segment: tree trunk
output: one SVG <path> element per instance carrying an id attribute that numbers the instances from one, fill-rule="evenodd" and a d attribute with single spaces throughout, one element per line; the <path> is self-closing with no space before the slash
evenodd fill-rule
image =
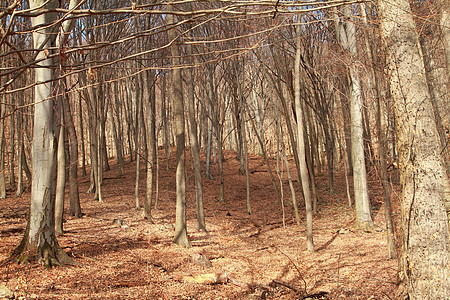
<path id="1" fill-rule="evenodd" d="M 24 236 L 20 244 L 14 251 L 14 255 L 18 255 L 19 261 L 28 261 L 36 259 L 41 262 L 44 266 L 49 267 L 63 263 L 68 263 L 72 261 L 57 243 L 55 232 L 54 208 L 56 188 L 56 176 L 58 136 L 57 120 L 55 110 L 55 99 L 52 95 L 51 85 L 45 84 L 38 84 L 35 88 L 35 106 L 33 131 L 32 160 L 33 170 L 29 217 Z M 48 25 L 33 32 L 33 45 L 35 49 L 41 49 L 37 55 L 37 60 L 42 59 L 35 70 L 35 82 L 45 82 L 53 79 L 53 71 L 49 67 L 53 65 L 52 59 L 46 59 L 45 50 L 55 46 L 56 33 L 55 26 L 47 26 L 53 25 L 57 17 L 57 13 L 44 13 L 32 19 L 32 27 Z M 35 9 L 44 4 L 44 8 L 50 9 L 58 7 L 60 1 L 33 1 L 29 0 L 30 8 Z"/>
<path id="2" fill-rule="evenodd" d="M 65 124 L 62 112 L 64 111 L 64 107 L 60 111 L 61 118 L 60 123 L 61 121 L 59 136 L 57 152 L 57 178 L 56 185 L 55 208 L 55 232 L 59 234 L 63 234 L 63 221 L 64 205 L 66 178 L 66 168 L 65 145 L 64 141 L 65 133 Z"/>
<path id="3" fill-rule="evenodd" d="M 68 214 L 77 218 L 81 218 L 82 215 L 79 197 L 78 182 L 78 141 L 71 111 L 70 107 L 70 103 L 67 95 L 63 95 L 64 107 L 65 107 L 64 112 L 65 128 L 66 126 L 68 132 L 70 149 L 69 153 L 69 209 Z"/>
<path id="4" fill-rule="evenodd" d="M 146 181 L 146 196 L 144 204 L 144 217 L 149 220 L 152 221 L 151 213 L 152 201 L 153 197 L 154 181 L 154 175 L 156 171 L 156 134 L 156 105 L 155 84 L 155 80 L 156 80 L 154 71 L 146 71 L 145 75 L 143 87 L 144 93 L 144 101 L 148 102 L 147 119 L 147 144 L 148 158 L 146 164 L 147 168 Z"/>
<path id="5" fill-rule="evenodd" d="M 363 22 L 365 28 L 364 33 L 364 40 L 369 62 L 371 65 L 371 71 L 369 81 L 374 87 L 376 106 L 376 124 L 378 140 L 379 165 L 380 175 L 383 190 L 384 206 L 388 252 L 388 257 L 392 259 L 397 258 L 397 250 L 395 240 L 395 236 L 394 225 L 392 217 L 391 195 L 390 188 L 389 179 L 387 171 L 387 148 L 386 135 L 387 129 L 383 120 L 381 105 L 382 97 L 382 91 L 380 85 L 381 81 L 373 55 L 376 49 L 375 47 L 371 47 L 369 41 L 369 33 L 367 32 L 368 26 L 365 4 L 361 3 L 360 4 Z"/>
<path id="6" fill-rule="evenodd" d="M 301 38 L 300 28 L 297 24 L 296 29 L 296 52 L 294 66 L 294 82 L 295 104 L 295 110 L 297 118 L 297 148 L 301 179 L 302 189 L 305 203 L 306 215 L 307 239 L 307 249 L 312 252 L 314 252 L 313 232 L 312 208 L 311 193 L 309 183 L 308 172 L 306 162 L 303 117 L 300 95 L 300 74 Z"/>
<path id="7" fill-rule="evenodd" d="M 79 116 L 79 120 L 81 143 L 81 151 L 82 165 L 81 163 L 82 176 L 86 176 L 87 175 L 86 166 L 86 160 L 85 145 L 84 132 L 83 117 L 82 108 L 81 93 L 78 93 L 79 101 L 78 106 L 79 110 L 78 114 Z"/>
<path id="8" fill-rule="evenodd" d="M 5 153 L 4 149 L 6 144 L 4 132 L 5 131 L 4 120 L 6 105 L 2 104 L 0 104 L 0 199 L 5 199 L 6 197 L 6 189 L 5 170 L 4 159 L 5 161 L 4 153 Z M 7 102 L 3 100 L 7 97 L 3 96 L 2 98 L 2 102 L 5 103 Z"/>
<path id="9" fill-rule="evenodd" d="M 17 135 L 17 144 L 18 142 L 17 149 L 17 183 L 16 196 L 20 196 L 24 191 L 23 180 L 23 157 L 22 155 L 24 150 L 23 143 L 23 118 L 22 111 L 18 111 L 15 119 L 16 123 Z M 23 104 L 23 93 L 19 93 L 18 100 L 18 105 L 20 108 Z"/>
<path id="10" fill-rule="evenodd" d="M 443 49 L 444 47 L 445 53 L 447 67 L 447 70 L 450 70 L 450 5 L 448 1 L 444 0 L 437 0 L 438 6 L 439 4 L 441 14 L 440 19 L 440 25 L 442 33 Z M 448 81 L 450 78 L 450 74 L 447 78 Z"/>
<path id="11" fill-rule="evenodd" d="M 356 213 L 356 226 L 363 230 L 367 230 L 373 227 L 371 215 L 368 191 L 366 169 L 364 153 L 363 128 L 362 111 L 362 95 L 359 75 L 355 63 L 352 63 L 349 68 L 350 72 L 351 86 L 350 106 L 351 124 L 352 150 L 353 177 L 354 187 L 354 193 Z M 350 6 L 344 6 L 343 9 L 346 20 L 346 27 L 345 31 L 341 23 L 335 27 L 339 28 L 338 35 L 341 39 L 341 44 L 344 49 L 348 50 L 353 61 L 357 61 L 356 34 L 355 26 L 352 20 Z"/>
<path id="12" fill-rule="evenodd" d="M 177 244 L 184 247 L 192 247 L 187 234 L 186 214 L 185 169 L 185 126 L 184 109 L 182 83 L 181 69 L 177 68 L 172 68 L 172 88 L 173 98 L 174 120 L 176 139 L 176 219 L 175 232 L 173 241 Z M 172 67 L 180 65 L 180 46 L 177 42 L 177 31 L 173 28 L 168 30 L 168 37 L 170 41 L 176 41 L 170 48 L 172 57 Z M 167 23 L 170 27 L 174 22 L 174 16 L 170 14 L 173 8 L 172 5 L 168 5 L 167 10 L 169 13 L 167 16 Z"/>
<path id="13" fill-rule="evenodd" d="M 439 138 L 434 119 L 433 110 L 428 91 L 423 61 L 420 53 L 418 36 L 412 15 L 409 0 L 398 0 L 395 7 L 383 0 L 378 0 L 377 5 L 381 27 L 382 35 L 385 40 L 388 57 L 390 87 L 394 105 L 397 127 L 402 193 L 401 197 L 402 229 L 402 255 L 400 261 L 400 279 L 402 284 L 399 292 L 405 291 L 410 299 L 448 299 L 450 292 L 450 276 L 448 276 L 449 260 L 449 240 L 448 223 L 445 208 L 445 201 L 448 197 L 448 179 L 442 158 Z"/>
<path id="14" fill-rule="evenodd" d="M 190 125 L 191 134 L 190 135 L 190 153 L 193 160 L 194 166 L 196 196 L 197 222 L 197 230 L 206 232 L 205 216 L 204 212 L 203 201 L 203 188 L 199 150 L 198 140 L 197 123 L 195 115 L 194 90 L 195 86 L 194 81 L 194 77 L 191 70 L 186 71 L 186 79 L 188 87 L 187 99 L 188 101 L 188 110 Z M 190 44 L 186 46 L 187 48 L 187 54 L 190 60 L 189 63 L 193 64 L 194 62 L 191 57 L 192 57 L 192 47 Z"/>
<path id="15" fill-rule="evenodd" d="M 139 116 L 140 116 L 141 102 L 142 101 L 141 96 L 140 88 L 138 88 L 138 84 L 140 86 L 142 82 L 140 75 L 137 75 L 136 82 L 136 92 L 134 93 L 135 97 L 135 105 L 136 109 L 135 122 L 135 144 L 136 156 L 135 154 L 136 159 L 136 163 L 135 194 L 135 208 L 140 210 L 139 191 L 140 167 L 140 163 L 141 159 L 140 150 L 141 124 Z"/>

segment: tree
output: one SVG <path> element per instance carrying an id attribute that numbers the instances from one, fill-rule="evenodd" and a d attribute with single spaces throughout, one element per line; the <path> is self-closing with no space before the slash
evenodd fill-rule
<path id="1" fill-rule="evenodd" d="M 309 251 L 314 252 L 313 233 L 312 208 L 311 194 L 307 167 L 306 163 L 304 130 L 303 117 L 300 95 L 300 60 L 301 54 L 300 49 L 301 45 L 300 38 L 301 31 L 299 25 L 296 25 L 296 34 L 297 32 L 296 43 L 297 48 L 296 50 L 294 70 L 294 81 L 295 103 L 295 111 L 297 118 L 297 148 L 301 179 L 302 189 L 305 203 L 306 213 L 307 239 L 307 247 Z"/>
<path id="2" fill-rule="evenodd" d="M 404 288 L 399 291 L 404 291 L 410 299 L 448 299 L 450 293 L 449 258 L 449 238 L 448 225 L 444 202 L 448 196 L 448 179 L 441 154 L 442 150 L 440 144 L 427 85 L 424 64 L 419 46 L 419 40 L 408 0 L 400 0 L 393 4 L 383 0 L 377 0 L 377 8 L 380 18 L 381 29 L 387 51 L 388 73 L 397 126 L 399 158 L 402 190 L 401 201 L 402 227 L 402 255 L 400 259 L 400 279 Z"/>
<path id="3" fill-rule="evenodd" d="M 35 96 L 34 101 L 35 107 L 32 152 L 32 162 L 33 170 L 29 218 L 23 239 L 12 255 L 18 255 L 18 261 L 27 261 L 36 259 L 48 268 L 54 265 L 69 263 L 72 261 L 59 245 L 56 239 L 54 224 L 54 211 L 56 187 L 57 150 L 58 142 L 58 122 L 55 107 L 57 107 L 56 99 L 52 93 L 53 72 L 51 68 L 55 60 L 47 57 L 51 47 L 54 47 L 57 36 L 56 13 L 44 12 L 32 18 L 32 24 L 36 29 L 33 33 L 33 43 L 35 49 L 39 49 L 36 58 L 38 62 L 35 72 L 35 81 L 39 84 L 35 85 Z M 43 10 L 59 7 L 60 2 L 55 0 L 48 1 L 40 0 L 33 1 L 29 0 L 30 9 Z"/>
<path id="4" fill-rule="evenodd" d="M 179 68 L 180 62 L 180 51 L 178 43 L 177 44 L 178 39 L 176 31 L 173 27 L 175 23 L 174 20 L 174 16 L 170 13 L 173 9 L 172 5 L 168 5 L 167 9 L 169 13 L 166 17 L 169 28 L 168 33 L 169 41 L 173 43 L 171 46 L 172 64 L 172 89 L 174 116 L 174 120 L 176 139 L 176 219 L 175 232 L 173 241 L 180 246 L 191 247 L 186 228 L 186 203 L 185 180 L 185 125 L 184 110 L 181 69 Z"/>
<path id="5" fill-rule="evenodd" d="M 358 57 L 356 41 L 356 30 L 351 13 L 351 7 L 346 4 L 343 8 L 346 28 L 344 30 L 344 25 L 338 21 L 336 14 L 335 18 L 337 35 L 343 48 L 349 52 L 352 62 L 349 67 L 351 83 L 350 102 L 351 128 L 351 140 L 353 175 L 356 218 L 357 227 L 364 229 L 369 228 L 373 226 L 370 209 L 370 205 L 368 193 L 367 178 L 364 151 L 363 137 L 362 102 L 362 92 L 359 73 L 355 62 L 358 61 Z"/>

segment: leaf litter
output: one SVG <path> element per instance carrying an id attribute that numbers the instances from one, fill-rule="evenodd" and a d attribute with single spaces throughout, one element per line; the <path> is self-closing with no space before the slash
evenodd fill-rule
<path id="1" fill-rule="evenodd" d="M 296 225 L 286 173 L 282 177 L 286 223 L 283 228 L 281 205 L 276 202 L 275 192 L 262 157 L 250 156 L 250 170 L 259 170 L 250 174 L 252 215 L 246 214 L 246 190 L 245 177 L 239 173 L 239 164 L 234 153 L 226 151 L 224 164 L 225 184 L 225 202 L 218 202 L 219 192 L 218 179 L 205 179 L 203 191 L 207 233 L 196 231 L 196 219 L 194 174 L 187 154 L 187 219 L 192 248 L 186 249 L 172 243 L 175 219 L 175 156 L 170 157 L 168 170 L 161 159 L 158 210 L 152 209 L 153 222 L 144 219 L 141 211 L 135 208 L 134 186 L 135 182 L 135 162 L 127 162 L 125 172 L 119 178 L 117 165 L 113 164 L 111 171 L 106 172 L 102 192 L 104 203 L 93 200 L 92 194 L 85 194 L 89 184 L 89 177 L 80 177 L 80 200 L 84 216 L 80 219 L 65 215 L 64 234 L 57 237 L 60 245 L 80 265 L 46 269 L 35 263 L 19 265 L 7 259 L 22 238 L 26 224 L 30 193 L 16 199 L 10 191 L 7 198 L 0 201 L 0 286 L 11 293 L 4 297 L 19 299 L 395 299 L 397 261 L 388 259 L 381 191 L 377 178 L 368 178 L 374 222 L 377 229 L 369 233 L 359 232 L 354 229 L 354 208 L 348 208 L 344 175 L 342 171 L 335 173 L 335 194 L 329 194 L 326 174 L 316 177 L 319 200 L 319 212 L 314 217 L 314 241 L 317 252 L 311 253 L 307 250 L 304 207 L 299 184 L 295 183 L 301 218 L 301 225 Z M 141 163 L 140 200 L 142 206 L 145 196 L 145 166 Z M 399 212 L 398 197 L 393 193 L 394 220 L 398 222 Z M 212 173 L 217 178 L 217 165 L 212 164 Z"/>

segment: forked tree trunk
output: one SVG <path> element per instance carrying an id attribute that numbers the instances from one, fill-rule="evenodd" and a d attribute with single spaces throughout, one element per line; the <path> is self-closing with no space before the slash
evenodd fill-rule
<path id="1" fill-rule="evenodd" d="M 184 247 L 192 247 L 187 234 L 186 213 L 186 194 L 185 190 L 186 186 L 185 181 L 185 124 L 183 98 L 182 82 L 181 69 L 175 67 L 172 71 L 172 87 L 174 115 L 174 120 L 176 139 L 176 217 L 175 232 L 173 241 L 177 244 Z M 177 41 L 177 34 L 175 28 L 168 29 L 168 37 L 170 41 L 175 41 L 171 47 L 172 62 L 172 66 L 178 66 L 180 63 L 180 50 Z M 174 22 L 174 16 L 170 14 L 173 8 L 172 5 L 168 5 L 167 10 L 169 13 L 167 16 L 167 22 L 170 27 Z"/>
<path id="2" fill-rule="evenodd" d="M 449 236 L 445 202 L 449 198 L 448 187 L 449 182 L 441 155 L 442 151 L 427 87 L 424 64 L 420 53 L 418 36 L 408 0 L 398 0 L 394 7 L 389 1 L 379 0 L 377 4 L 377 10 L 380 17 L 381 31 L 386 45 L 390 87 L 394 105 L 397 127 L 402 192 L 401 199 L 402 229 L 402 253 L 400 261 L 400 277 L 401 285 L 400 292 L 405 291 L 409 299 L 448 299 L 450 295 L 449 256 Z"/>

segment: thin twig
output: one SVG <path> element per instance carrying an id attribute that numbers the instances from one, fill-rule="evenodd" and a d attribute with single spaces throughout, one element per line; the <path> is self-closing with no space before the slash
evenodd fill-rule
<path id="1" fill-rule="evenodd" d="M 304 294 L 307 295 L 307 284 L 299 269 L 292 259 L 286 254 L 279 249 L 279 248 L 275 246 L 276 251 L 277 250 L 286 257 L 288 258 L 288 259 L 293 265 L 302 281 L 303 281 L 304 285 Z"/>

